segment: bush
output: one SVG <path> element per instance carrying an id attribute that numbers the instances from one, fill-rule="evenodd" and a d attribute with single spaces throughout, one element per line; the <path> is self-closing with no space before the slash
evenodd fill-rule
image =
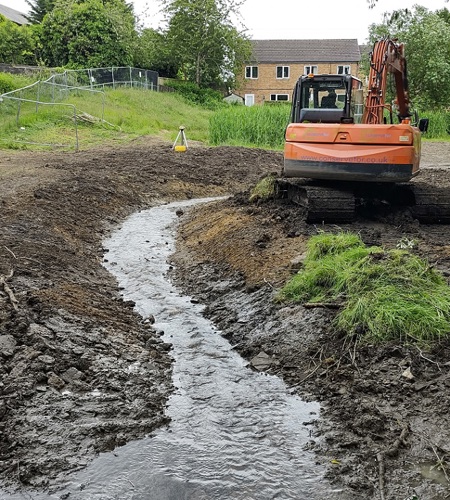
<path id="1" fill-rule="evenodd" d="M 202 88 L 192 82 L 184 81 L 170 80 L 169 86 L 175 90 L 186 100 L 190 103 L 199 105 L 208 109 L 214 110 L 223 105 L 223 97 L 221 93 L 209 88 Z"/>
<path id="2" fill-rule="evenodd" d="M 0 94 L 6 93 L 21 88 L 30 84 L 36 81 L 31 77 L 20 75 L 14 75 L 7 73 L 0 73 Z"/>

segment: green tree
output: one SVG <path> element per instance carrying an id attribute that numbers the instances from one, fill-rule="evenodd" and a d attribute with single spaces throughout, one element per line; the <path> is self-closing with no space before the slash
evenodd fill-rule
<path id="1" fill-rule="evenodd" d="M 26 25 L 20 26 L 0 15 L 0 62 L 11 64 L 28 64 L 37 65 L 36 52 L 37 40 L 32 29 Z"/>
<path id="2" fill-rule="evenodd" d="M 132 10 L 123 0 L 87 0 L 83 1 L 73 0 L 59 0 L 52 11 L 45 16 L 42 23 L 42 36 L 43 56 L 47 65 L 56 66 L 89 67 L 120 66 L 132 65 L 136 37 L 135 20 Z"/>
<path id="3" fill-rule="evenodd" d="M 29 5 L 30 9 L 29 13 L 26 17 L 28 18 L 30 22 L 34 24 L 41 23 L 45 15 L 50 12 L 54 8 L 55 0 L 26 0 L 26 3 Z"/>
<path id="4" fill-rule="evenodd" d="M 134 65 L 141 68 L 154 70 L 164 77 L 175 78 L 178 70 L 176 62 L 173 58 L 168 46 L 165 34 L 150 28 L 146 28 L 139 33 L 136 44 L 136 48 L 134 54 Z"/>
<path id="5" fill-rule="evenodd" d="M 166 40 L 173 60 L 179 69 L 179 76 L 200 86 L 220 87 L 225 82 L 232 79 L 250 53 L 251 49 L 250 43 L 244 34 L 244 30 L 239 31 L 233 24 L 232 17 L 237 15 L 240 6 L 244 2 L 236 0 L 163 0 L 164 10 L 167 22 Z"/>
<path id="6" fill-rule="evenodd" d="M 370 26 L 370 40 L 373 41 L 387 35 L 391 38 L 396 38 L 405 44 L 405 54 L 408 66 L 409 91 L 414 103 L 421 108 L 436 109 L 447 106 L 450 101 L 450 26 L 442 12 L 433 12 L 421 6 L 415 6 L 412 11 L 406 10 L 396 11 L 386 15 L 382 24 Z"/>

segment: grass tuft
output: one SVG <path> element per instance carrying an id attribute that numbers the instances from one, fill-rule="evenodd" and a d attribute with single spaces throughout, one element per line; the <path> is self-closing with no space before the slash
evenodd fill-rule
<path id="1" fill-rule="evenodd" d="M 393 340 L 404 342 L 409 341 L 424 344 L 430 344 L 450 334 L 450 289 L 443 276 L 424 260 L 406 250 L 397 249 L 385 250 L 380 247 L 366 247 L 357 235 L 346 233 L 333 234 L 325 233 L 313 237 L 309 240 L 307 255 L 303 269 L 288 282 L 279 293 L 278 299 L 284 301 L 317 303 L 322 302 L 331 302 L 340 304 L 341 308 L 334 322 L 338 328 L 351 334 L 360 334 L 365 341 L 378 343 Z"/>
<path id="2" fill-rule="evenodd" d="M 259 181 L 250 192 L 249 201 L 251 202 L 255 202 L 259 200 L 266 200 L 274 197 L 275 191 L 275 185 L 276 175 L 270 174 Z"/>

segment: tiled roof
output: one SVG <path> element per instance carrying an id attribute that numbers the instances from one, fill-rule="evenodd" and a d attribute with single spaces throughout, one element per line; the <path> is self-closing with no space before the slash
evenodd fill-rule
<path id="1" fill-rule="evenodd" d="M 307 39 L 303 40 L 251 40 L 253 47 L 252 62 L 263 63 L 309 63 L 332 62 L 360 62 L 361 55 L 357 39 Z"/>
<path id="2" fill-rule="evenodd" d="M 8 19 L 9 20 L 14 22 L 15 23 L 20 25 L 29 24 L 29 22 L 27 18 L 21 13 L 9 7 L 2 5 L 0 5 L 0 15 L 2 15 Z"/>

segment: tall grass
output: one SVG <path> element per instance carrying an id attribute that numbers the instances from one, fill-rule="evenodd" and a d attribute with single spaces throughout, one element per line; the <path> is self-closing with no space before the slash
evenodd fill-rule
<path id="1" fill-rule="evenodd" d="M 211 144 L 216 145 L 220 144 L 265 147 L 276 149 L 281 149 L 284 144 L 284 133 L 289 120 L 290 108 L 289 104 L 280 104 L 248 107 L 240 106 L 231 106 L 217 111 L 211 116 L 209 134 Z M 444 111 L 439 111 L 422 112 L 421 116 L 429 118 L 429 129 L 423 136 L 424 140 L 430 139 L 437 140 L 450 140 L 450 112 Z"/>
<path id="2" fill-rule="evenodd" d="M 273 105 L 255 106 L 250 107 L 234 105 L 216 111 L 210 118 L 209 137 L 210 143 L 214 145 L 222 145 L 220 144 L 264 147 L 278 149 L 283 147 L 284 139 L 284 132 L 289 120 L 290 106 L 285 104 L 277 104 Z"/>
<path id="3" fill-rule="evenodd" d="M 422 113 L 421 112 L 421 116 L 429 119 L 428 131 L 424 134 L 424 138 L 433 139 L 444 139 L 448 140 L 450 137 L 450 111 L 443 111 L 430 111 Z"/>
<path id="4" fill-rule="evenodd" d="M 278 299 L 284 301 L 319 303 L 317 302 L 334 302 L 340 304 L 341 308 L 335 319 L 335 327 L 352 334 L 357 333 L 362 334 L 364 340 L 371 342 L 382 342 L 390 340 L 415 342 L 429 344 L 450 334 L 450 288 L 443 277 L 425 261 L 405 250 L 394 249 L 386 250 L 380 247 L 366 247 L 357 235 L 349 233 L 324 233 L 313 237 L 309 241 L 307 255 L 303 269 L 291 279 L 279 293 Z"/>

